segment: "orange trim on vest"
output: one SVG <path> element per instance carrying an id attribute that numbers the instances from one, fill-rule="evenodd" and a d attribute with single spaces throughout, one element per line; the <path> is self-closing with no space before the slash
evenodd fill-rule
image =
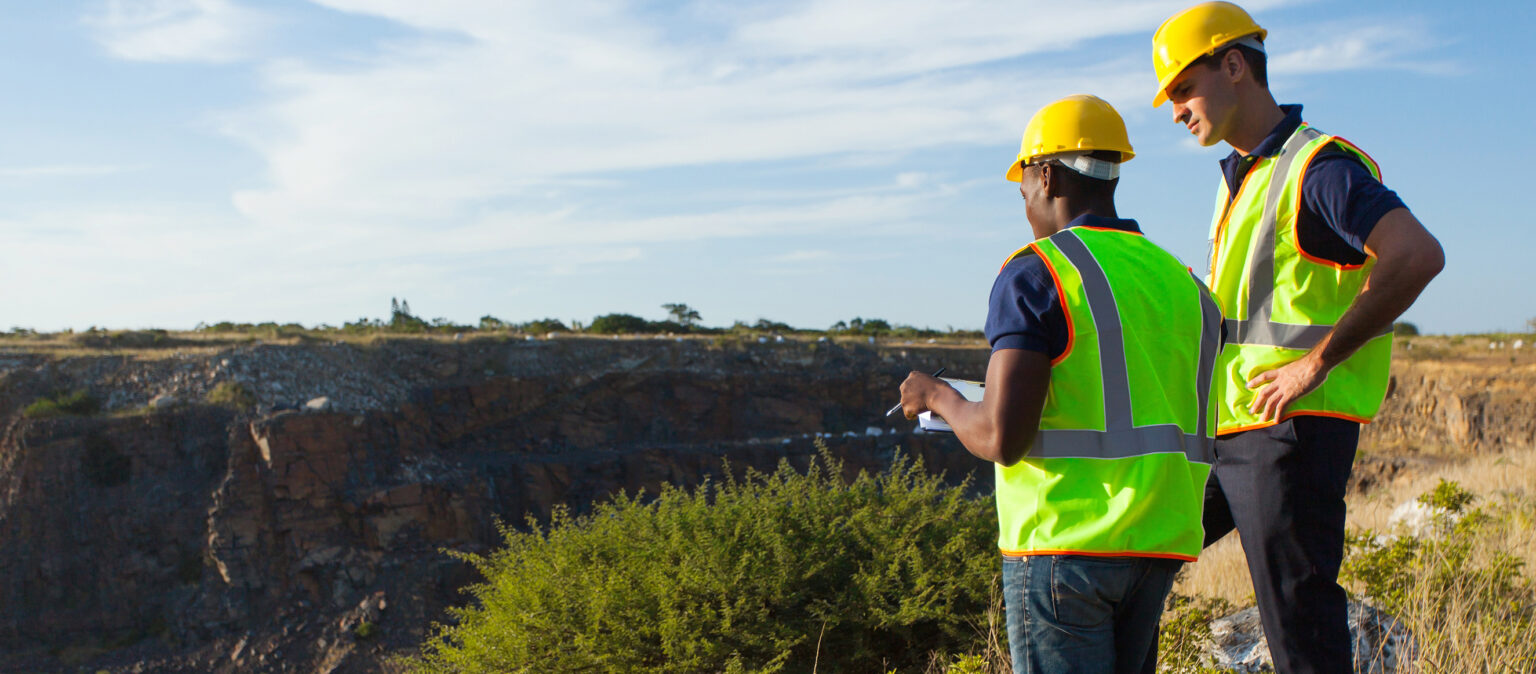
<path id="1" fill-rule="evenodd" d="M 1371 423 L 1371 419 L 1353 416 L 1341 413 L 1309 410 L 1301 410 L 1284 414 L 1278 420 L 1231 429 L 1218 431 L 1218 437 L 1252 430 L 1256 430 L 1276 425 L 1286 420 L 1299 416 L 1319 416 L 1335 418 L 1366 424 Z"/>
<path id="2" fill-rule="evenodd" d="M 1301 207 L 1301 189 L 1304 184 L 1307 171 L 1312 161 L 1319 152 L 1331 145 L 1333 141 L 1319 145 L 1305 158 L 1298 184 L 1296 208 L 1289 227 L 1293 245 L 1303 258 L 1316 264 L 1343 271 L 1358 270 L 1365 266 L 1364 262 L 1353 265 L 1340 263 L 1315 256 L 1305 251 L 1300 242 L 1297 223 Z M 1357 150 L 1354 145 L 1335 137 L 1334 140 Z"/>
<path id="3" fill-rule="evenodd" d="M 1143 232 L 1138 232 L 1132 231 L 1109 227 L 1096 227 L 1081 225 L 1070 228 L 1073 229 L 1082 229 L 1096 231 L 1114 232 L 1124 234 L 1139 236 L 1144 236 Z"/>
<path id="4" fill-rule="evenodd" d="M 1034 244 L 1029 244 L 1018 249 L 1008 256 L 998 270 L 999 275 L 1007 266 L 1009 264 L 1023 252 L 1031 248 Z"/>
<path id="5" fill-rule="evenodd" d="M 1229 192 L 1227 202 L 1217 226 L 1217 230 L 1212 241 L 1210 271 L 1210 276 L 1214 281 L 1217 266 L 1221 251 L 1222 239 L 1234 204 L 1242 195 L 1254 172 L 1254 167 L 1250 167 L 1240 184 L 1238 191 L 1234 194 Z M 1225 178 L 1221 186 L 1226 189 Z"/>
<path id="6" fill-rule="evenodd" d="M 1377 180 L 1381 183 L 1381 169 L 1379 163 L 1370 154 L 1351 142 L 1338 136 L 1332 136 L 1333 141 L 1347 146 L 1370 160 L 1371 164 L 1376 167 L 1376 172 Z"/>
<path id="7" fill-rule="evenodd" d="M 1062 313 L 1066 321 L 1067 343 L 1062 353 L 1051 360 L 1051 366 L 1054 367 L 1072 352 L 1075 342 L 1075 331 L 1071 313 L 1065 304 L 1063 288 L 1061 281 L 1049 258 L 1043 255 L 1036 245 L 1032 243 L 1025 248 L 1035 248 L 1035 253 L 1045 265 L 1051 276 L 1058 295 L 1058 302 L 1062 308 Z"/>
<path id="8" fill-rule="evenodd" d="M 1142 557 L 1166 559 L 1174 559 L 1189 562 L 1197 561 L 1196 557 L 1172 553 L 1163 553 L 1132 551 L 1113 551 L 1109 552 L 1099 551 L 1063 550 L 1044 550 L 1016 551 L 1004 549 L 1000 549 L 1004 556 L 1021 557 L 1051 555 L 1073 555 L 1099 557 Z"/>

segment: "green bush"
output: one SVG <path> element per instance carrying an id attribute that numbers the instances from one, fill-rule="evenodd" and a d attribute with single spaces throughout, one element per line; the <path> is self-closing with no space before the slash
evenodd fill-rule
<path id="1" fill-rule="evenodd" d="M 520 324 L 518 328 L 521 332 L 533 334 L 542 334 L 550 332 L 568 332 L 572 330 L 558 319 L 548 318 L 544 318 Z"/>
<path id="2" fill-rule="evenodd" d="M 238 382 L 227 381 L 219 384 L 209 391 L 204 400 L 210 404 L 226 407 L 237 410 L 248 410 L 255 406 L 258 402 L 254 394 Z"/>
<path id="3" fill-rule="evenodd" d="M 1232 613 L 1235 607 L 1221 598 L 1193 597 L 1171 592 L 1167 599 L 1159 628 L 1158 659 L 1158 671 L 1183 673 L 1196 672 L 1215 672 L 1206 646 L 1211 643 L 1213 635 L 1210 625 L 1213 621 Z"/>
<path id="4" fill-rule="evenodd" d="M 1443 481 L 1434 490 L 1419 498 L 1421 502 L 1447 509 L 1440 523 L 1448 532 L 1442 536 L 1379 538 L 1369 530 L 1349 535 L 1341 577 L 1364 588 L 1363 596 L 1402 621 L 1418 640 L 1421 665 L 1455 661 L 1529 664 L 1536 655 L 1531 637 L 1536 631 L 1536 596 L 1523 572 L 1524 561 L 1506 551 L 1512 531 L 1530 529 L 1530 504 L 1510 503 L 1468 509 L 1475 498 L 1456 483 Z M 1492 671 L 1475 664 L 1455 671 Z M 1478 644 L 1469 651 L 1467 643 Z"/>
<path id="5" fill-rule="evenodd" d="M 634 315 L 619 313 L 614 313 L 595 317 L 587 328 L 587 332 L 602 334 L 636 334 L 653 332 L 651 322 Z"/>
<path id="6" fill-rule="evenodd" d="M 23 416 L 31 418 L 43 418 L 65 416 L 89 416 L 98 413 L 102 407 L 99 401 L 83 389 L 68 393 L 58 393 L 38 399 L 23 409 Z"/>
<path id="7" fill-rule="evenodd" d="M 888 471 L 843 481 L 841 464 L 825 448 L 804 474 L 783 463 L 773 474 L 755 473 L 689 490 L 668 486 L 652 502 L 622 495 L 579 517 L 557 509 L 547 526 L 521 532 L 504 529 L 505 548 L 485 556 L 455 555 L 472 563 L 487 580 L 471 588 L 473 604 L 451 612 L 453 624 L 436 626 L 412 667 L 418 671 L 491 672 L 602 671 L 646 672 L 781 671 L 881 671 L 922 666 L 934 657 L 969 652 L 986 637 L 987 611 L 996 576 L 995 517 L 991 499 L 967 496 L 966 486 L 948 487 L 918 464 L 899 459 Z"/>

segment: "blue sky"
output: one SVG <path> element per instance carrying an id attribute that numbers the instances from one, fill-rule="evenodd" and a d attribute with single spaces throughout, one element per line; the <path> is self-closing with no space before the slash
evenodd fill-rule
<path id="1" fill-rule="evenodd" d="M 1093 92 L 1124 114 L 1138 156 L 1123 168 L 1118 210 L 1195 268 L 1203 268 L 1220 148 L 1200 148 L 1151 101 L 1150 35 L 1161 20 L 1188 3 L 1140 0 L 1068 3 L 888 0 L 625 2 L 509 2 L 505 0 L 117 0 L 7 4 L 0 41 L 0 237 L 0 328 L 190 327 L 201 321 L 339 323 L 386 314 L 390 297 L 404 297 L 424 317 L 583 320 L 614 311 L 661 319 L 663 302 L 687 302 L 712 326 L 766 318 L 817 329 L 857 315 L 934 328 L 980 328 L 996 265 L 1031 237 L 1016 188 L 1002 178 L 1031 112 L 1062 95 Z M 1304 102 L 1310 123 L 1360 144 L 1447 251 L 1447 269 L 1405 317 L 1430 333 L 1519 329 L 1536 314 L 1536 237 L 1520 195 L 1531 184 L 1536 132 L 1528 117 L 1536 59 L 1527 47 L 1536 15 L 1527 3 L 1265 1 L 1245 4 L 1270 34 L 1271 84 L 1280 102 Z"/>

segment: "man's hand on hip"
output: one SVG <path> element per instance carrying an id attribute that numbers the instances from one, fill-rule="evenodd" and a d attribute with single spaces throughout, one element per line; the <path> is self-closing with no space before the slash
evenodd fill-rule
<path id="1" fill-rule="evenodd" d="M 1296 400 L 1319 387 L 1327 378 L 1327 370 L 1315 353 L 1309 353 L 1302 358 L 1275 369 L 1261 373 L 1247 382 L 1248 389 L 1259 389 L 1249 407 L 1249 411 L 1260 416 L 1261 422 L 1279 421 L 1286 407 Z"/>

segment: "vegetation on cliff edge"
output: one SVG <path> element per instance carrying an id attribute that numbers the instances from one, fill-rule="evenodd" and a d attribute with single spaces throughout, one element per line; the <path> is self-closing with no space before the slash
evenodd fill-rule
<path id="1" fill-rule="evenodd" d="M 966 486 L 948 487 L 916 463 L 901 459 L 885 472 L 843 480 L 841 463 L 825 449 L 803 474 L 783 462 L 774 474 L 749 473 L 694 489 L 666 488 L 655 499 L 621 496 L 578 518 L 559 510 L 547 525 L 524 532 L 504 529 L 505 547 L 486 556 L 461 555 L 483 573 L 486 581 L 472 588 L 473 605 L 452 611 L 452 623 L 438 626 L 413 666 L 419 671 L 494 672 L 575 671 L 675 672 L 679 671 L 792 672 L 886 671 L 924 666 L 935 658 L 963 657 L 996 637 L 988 617 L 997 571 L 994 510 L 990 500 L 967 495 Z"/>

